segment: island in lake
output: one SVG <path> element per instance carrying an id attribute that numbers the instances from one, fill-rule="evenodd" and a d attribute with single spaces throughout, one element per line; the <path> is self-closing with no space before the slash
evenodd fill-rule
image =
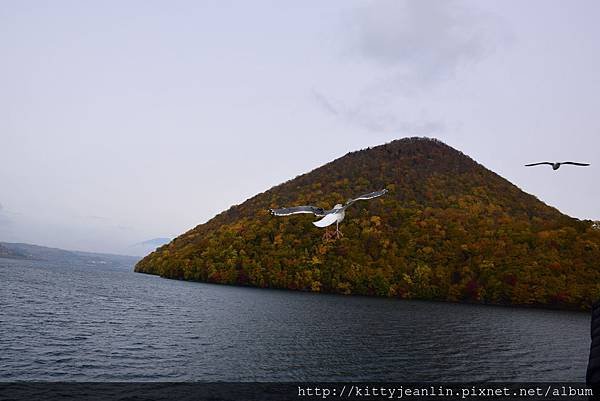
<path id="1" fill-rule="evenodd" d="M 407 138 L 372 148 L 350 153 L 325 165 L 255 196 L 174 239 L 137 263 L 135 271 L 169 278 L 226 284 L 320 292 L 437 300 L 586 309 L 600 296 L 600 231 L 596 222 L 571 218 L 527 193 L 462 153 L 435 139 Z M 383 188 L 390 191 L 381 198 L 353 205 L 342 225 L 344 237 L 334 241 L 323 241 L 323 231 L 312 224 L 314 216 L 304 215 L 276 218 L 269 214 L 269 208 L 307 204 L 328 208 L 353 196 Z"/>

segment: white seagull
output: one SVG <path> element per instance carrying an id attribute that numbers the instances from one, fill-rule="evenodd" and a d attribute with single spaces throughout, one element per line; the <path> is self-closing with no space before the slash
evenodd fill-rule
<path id="1" fill-rule="evenodd" d="M 528 167 L 531 166 L 543 165 L 546 164 L 552 166 L 552 170 L 557 170 L 561 167 L 560 166 L 565 164 L 569 165 L 584 166 L 588 166 L 591 164 L 585 163 L 581 163 L 568 161 L 564 162 L 549 162 L 545 161 L 547 162 L 541 162 L 528 164 L 524 165 Z"/>
<path id="2" fill-rule="evenodd" d="M 369 200 L 383 195 L 388 192 L 387 188 L 382 190 L 361 195 L 356 198 L 348 200 L 345 205 L 337 204 L 330 210 L 325 210 L 325 209 L 313 206 L 299 206 L 287 208 L 273 209 L 269 209 L 272 215 L 277 216 L 287 216 L 295 214 L 311 213 L 318 217 L 323 217 L 320 220 L 313 222 L 314 225 L 321 228 L 329 226 L 336 222 L 336 229 L 335 234 L 338 239 L 342 234 L 339 230 L 339 225 L 343 220 L 345 216 L 345 211 L 350 205 L 359 200 Z M 327 232 L 324 236 L 328 236 Z"/>

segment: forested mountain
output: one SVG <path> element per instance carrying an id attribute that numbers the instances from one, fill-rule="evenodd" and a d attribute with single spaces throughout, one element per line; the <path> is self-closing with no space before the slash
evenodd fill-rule
<path id="1" fill-rule="evenodd" d="M 458 151 L 435 139 L 409 138 L 348 154 L 334 161 L 253 197 L 187 232 L 147 256 L 136 265 L 136 271 L 177 279 L 322 292 L 507 304 L 527 304 L 585 309 L 600 296 L 600 230 L 593 222 L 574 219 L 545 204 Z M 356 202 L 347 212 L 341 227 L 345 237 L 335 241 L 323 241 L 323 230 L 312 225 L 313 215 L 274 217 L 269 214 L 268 208 L 306 204 L 329 208 L 354 196 L 384 188 L 390 191 L 376 200 Z"/>

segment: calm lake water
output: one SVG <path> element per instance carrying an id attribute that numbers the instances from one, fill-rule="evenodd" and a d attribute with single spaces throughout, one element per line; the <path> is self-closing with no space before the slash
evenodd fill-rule
<path id="1" fill-rule="evenodd" d="M 326 295 L 224 286 L 168 280 L 118 269 L 93 270 L 86 267 L 62 266 L 39 262 L 0 259 L 0 381 L 29 380 L 62 381 L 346 381 L 584 381 L 589 350 L 589 315 L 585 313 Z"/>

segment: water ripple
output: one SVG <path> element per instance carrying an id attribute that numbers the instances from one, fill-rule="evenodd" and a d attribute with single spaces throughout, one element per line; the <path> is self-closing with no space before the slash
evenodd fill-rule
<path id="1" fill-rule="evenodd" d="M 221 286 L 168 280 L 116 270 L 92 270 L 85 267 L 61 266 L 37 262 L 0 259 L 0 380 L 137 381 L 166 380 L 275 381 L 279 380 L 454 381 L 516 380 L 523 381 L 580 381 L 584 379 L 589 347 L 589 315 L 581 313 L 322 295 Z"/>

